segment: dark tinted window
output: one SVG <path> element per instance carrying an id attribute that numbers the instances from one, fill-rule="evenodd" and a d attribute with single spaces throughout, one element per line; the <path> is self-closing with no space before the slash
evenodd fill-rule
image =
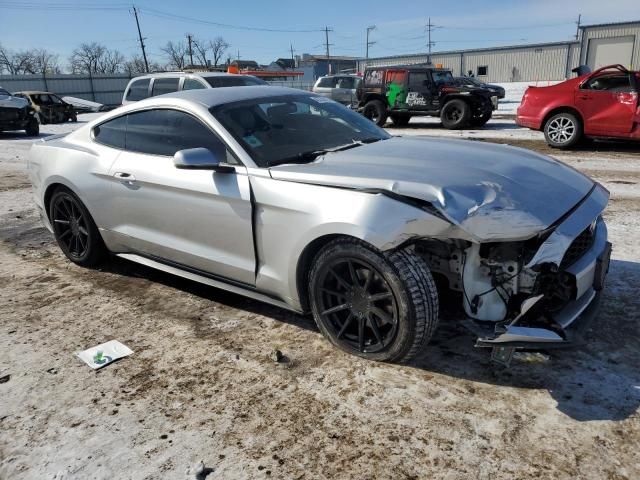
<path id="1" fill-rule="evenodd" d="M 179 111 L 164 109 L 159 109 L 135 113 L 128 115 L 126 142 L 126 149 L 132 151 L 155 155 L 172 156 L 179 150 L 201 147 L 207 148 L 223 159 L 226 154 L 226 148 L 222 142 L 215 134 L 199 121 L 190 115 Z"/>
<path id="2" fill-rule="evenodd" d="M 152 96 L 155 96 L 175 92 L 178 90 L 179 78 L 169 77 L 171 78 L 163 78 L 155 78 L 152 89 Z"/>
<path id="3" fill-rule="evenodd" d="M 0 96 L 10 96 L 10 93 L 7 91 L 1 88 L 0 89 Z M 22 96 L 20 95 L 15 95 L 18 96 Z"/>
<path id="4" fill-rule="evenodd" d="M 428 73 L 426 72 L 410 72 L 409 79 L 409 83 L 410 85 L 415 87 L 427 85 L 427 83 L 424 83 L 429 80 Z"/>
<path id="5" fill-rule="evenodd" d="M 203 89 L 206 88 L 204 84 L 200 81 L 195 79 L 189 78 L 185 78 L 183 85 L 183 90 L 199 89 Z"/>
<path id="6" fill-rule="evenodd" d="M 131 101 L 136 101 L 144 99 L 148 97 L 148 90 L 150 79 L 147 78 L 134 81 L 130 86 L 126 96 L 126 100 Z"/>
<path id="7" fill-rule="evenodd" d="M 334 77 L 324 77 L 319 80 L 317 87 L 322 88 L 335 88 L 336 82 L 336 78 Z"/>
<path id="8" fill-rule="evenodd" d="M 477 71 L 477 75 L 480 76 L 484 76 L 488 75 L 488 66 L 478 66 Z"/>
<path id="9" fill-rule="evenodd" d="M 213 88 L 224 87 L 240 86 L 263 85 L 268 84 L 262 80 L 255 77 L 247 76 L 215 76 L 211 77 L 203 77 Z"/>
<path id="10" fill-rule="evenodd" d="M 106 122 L 94 128 L 93 131 L 95 140 L 99 143 L 109 146 L 122 149 L 125 147 L 125 135 L 127 119 L 126 115 Z"/>
<path id="11" fill-rule="evenodd" d="M 340 77 L 342 78 L 338 78 L 337 87 L 337 88 L 348 89 L 354 89 L 355 87 L 355 78 L 353 77 Z"/>
<path id="12" fill-rule="evenodd" d="M 598 76 L 591 79 L 585 84 L 584 88 L 601 91 L 620 92 L 629 92 L 633 91 L 631 84 L 629 75 L 623 74 L 607 74 Z"/>

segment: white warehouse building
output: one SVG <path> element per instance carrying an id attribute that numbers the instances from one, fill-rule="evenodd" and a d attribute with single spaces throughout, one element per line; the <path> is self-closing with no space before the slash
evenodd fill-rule
<path id="1" fill-rule="evenodd" d="M 481 80 L 489 82 L 508 82 L 562 80 L 572 76 L 571 70 L 580 65 L 587 65 L 593 69 L 610 64 L 620 64 L 635 70 L 640 70 L 640 21 L 580 26 L 577 40 L 535 44 L 436 52 L 431 54 L 431 63 L 451 69 L 454 75 L 465 75 L 470 72 Z M 363 59 L 358 59 L 358 71 L 363 71 L 366 65 L 373 66 L 390 66 L 428 63 L 428 55 L 424 53 Z"/>

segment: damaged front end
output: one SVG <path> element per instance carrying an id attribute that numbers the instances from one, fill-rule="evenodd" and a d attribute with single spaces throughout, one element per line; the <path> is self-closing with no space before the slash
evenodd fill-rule
<path id="1" fill-rule="evenodd" d="M 609 265 L 611 245 L 607 240 L 607 228 L 601 216 L 610 195 L 602 186 L 595 184 L 587 196 L 554 224 L 532 238 L 520 241 L 477 243 L 464 240 L 446 240 L 438 239 L 420 240 L 415 245 L 415 250 L 426 262 L 434 274 L 446 279 L 449 289 L 462 293 L 463 305 L 467 318 L 463 323 L 478 336 L 476 346 L 493 348 L 493 359 L 507 365 L 514 350 L 518 348 L 537 349 L 572 346 L 581 343 L 581 334 L 596 312 Z"/>

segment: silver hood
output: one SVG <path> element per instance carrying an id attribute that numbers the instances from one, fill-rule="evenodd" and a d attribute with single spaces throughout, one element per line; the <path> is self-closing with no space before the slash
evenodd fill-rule
<path id="1" fill-rule="evenodd" d="M 424 138 L 394 138 L 340 152 L 329 153 L 310 164 L 290 164 L 273 167 L 269 171 L 274 179 L 347 188 L 381 190 L 429 202 L 448 219 L 479 241 L 527 239 L 549 227 L 585 197 L 593 187 L 594 182 L 579 172 L 551 158 L 524 149 L 481 142 Z"/>

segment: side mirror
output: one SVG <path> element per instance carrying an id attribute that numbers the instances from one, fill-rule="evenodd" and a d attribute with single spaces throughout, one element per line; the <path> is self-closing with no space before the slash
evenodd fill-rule
<path id="1" fill-rule="evenodd" d="M 178 151 L 174 155 L 174 166 L 179 169 L 202 170 L 210 170 L 221 173 L 231 173 L 236 171 L 233 166 L 221 161 L 220 157 L 207 148 L 193 148 Z"/>

